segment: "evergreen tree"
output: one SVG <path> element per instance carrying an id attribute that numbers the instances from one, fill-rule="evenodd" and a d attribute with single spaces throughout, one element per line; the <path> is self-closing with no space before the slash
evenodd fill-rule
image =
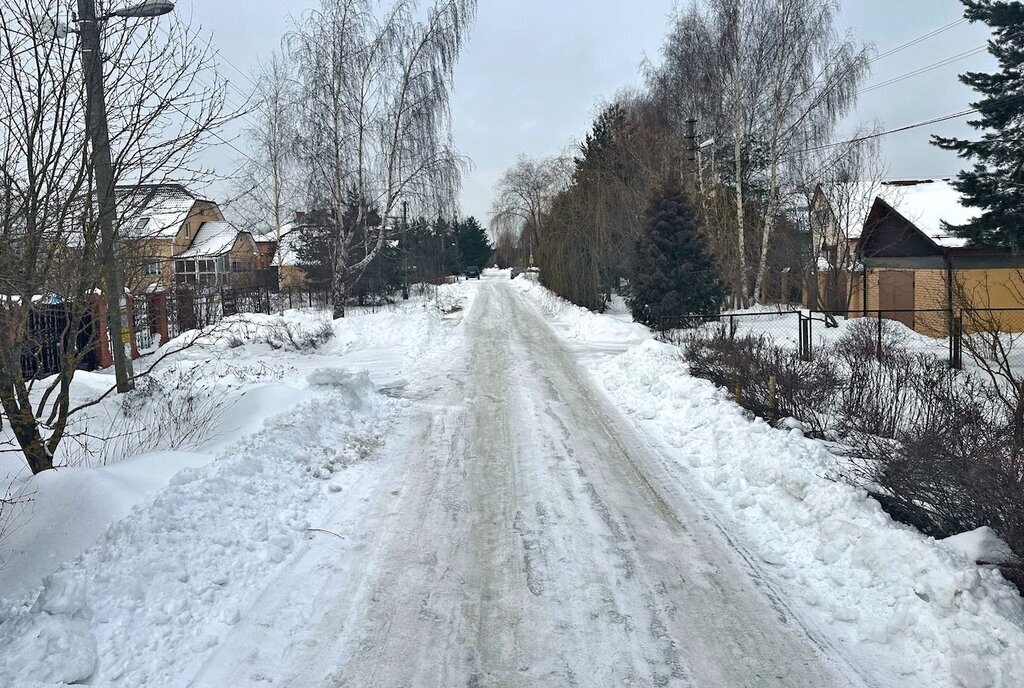
<path id="1" fill-rule="evenodd" d="M 485 230 L 479 222 L 472 216 L 456 223 L 456 232 L 459 254 L 463 268 L 470 266 L 475 266 L 483 269 L 489 262 L 494 249 L 490 242 Z"/>
<path id="2" fill-rule="evenodd" d="M 673 329 L 689 325 L 687 315 L 717 313 L 726 297 L 726 289 L 720 278 L 716 262 L 707 248 L 705 239 L 697 230 L 694 213 L 681 191 L 665 187 L 646 208 L 646 234 L 636 242 L 635 271 L 628 301 L 632 314 L 637 321 L 658 330 Z"/>
<path id="3" fill-rule="evenodd" d="M 980 118 L 969 123 L 983 133 L 979 141 L 951 138 L 933 137 L 933 142 L 944 149 L 957 151 L 960 157 L 976 160 L 973 169 L 961 172 L 953 184 L 964 196 L 966 204 L 982 210 L 982 214 L 973 221 L 951 228 L 957 235 L 966 239 L 973 245 L 1005 246 L 1017 251 L 1024 250 L 1024 113 L 1024 73 L 1020 70 L 1024 59 L 1024 2 L 999 0 L 961 0 L 966 8 L 964 16 L 973 22 L 982 20 L 992 28 L 995 35 L 989 42 L 989 52 L 998 59 L 999 70 L 992 74 L 970 72 L 960 76 L 961 81 L 982 94 L 981 100 L 972 104 L 980 112 Z"/>
<path id="4" fill-rule="evenodd" d="M 339 233 L 343 228 L 347 235 L 352 237 L 352 244 L 349 249 L 353 255 L 361 255 L 363 251 L 369 250 L 366 241 L 368 229 L 378 227 L 382 221 L 376 208 L 371 207 L 360 223 L 359 218 L 359 199 L 354 190 L 349 192 L 340 227 L 331 211 L 324 209 L 314 210 L 306 214 L 306 219 L 298 230 L 300 239 L 296 252 L 297 258 L 314 282 L 330 282 L 335 266 L 334 250 L 339 239 Z"/>

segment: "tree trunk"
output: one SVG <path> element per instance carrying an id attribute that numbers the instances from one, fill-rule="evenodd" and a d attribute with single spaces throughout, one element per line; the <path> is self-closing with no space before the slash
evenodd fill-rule
<path id="1" fill-rule="evenodd" d="M 735 183 L 736 187 L 735 200 L 737 219 L 737 237 L 738 265 L 741 306 L 746 307 L 749 301 L 749 295 L 747 281 L 747 276 L 745 234 L 745 219 L 742 174 L 743 170 L 742 157 L 742 133 L 738 127 L 734 134 L 735 176 Z"/>
<path id="2" fill-rule="evenodd" d="M 14 434 L 33 475 L 38 474 L 46 470 L 53 469 L 53 459 L 39 430 L 38 424 L 21 410 L 10 413 L 9 404 L 5 403 L 4 408 Z"/>
<path id="3" fill-rule="evenodd" d="M 345 239 L 341 238 L 337 249 L 336 260 L 332 276 L 332 286 L 333 318 L 337 319 L 345 317 L 345 306 L 347 299 L 349 277 L 348 256 L 348 245 Z"/>

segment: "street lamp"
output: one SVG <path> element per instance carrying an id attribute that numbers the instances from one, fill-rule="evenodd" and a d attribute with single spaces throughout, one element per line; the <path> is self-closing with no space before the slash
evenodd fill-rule
<path id="1" fill-rule="evenodd" d="M 174 10 L 174 3 L 167 0 L 144 0 L 143 2 L 131 7 L 111 12 L 98 18 L 100 20 L 104 20 L 112 17 L 129 18 L 152 18 L 161 16 L 169 13 Z"/>
<path id="2" fill-rule="evenodd" d="M 174 3 L 167 0 L 147 0 L 130 7 L 97 16 L 95 0 L 77 0 L 79 15 L 77 21 L 81 38 L 81 51 L 87 98 L 86 127 L 92 146 L 92 166 L 96 182 L 98 216 L 104 272 L 105 294 L 108 314 L 108 329 L 113 357 L 117 390 L 120 394 L 129 391 L 133 386 L 131 362 L 125 346 L 130 332 L 123 323 L 121 306 L 124 290 L 115 255 L 115 224 L 117 216 L 115 192 L 103 79 L 100 23 L 111 18 L 151 18 L 166 14 L 174 10 Z"/>

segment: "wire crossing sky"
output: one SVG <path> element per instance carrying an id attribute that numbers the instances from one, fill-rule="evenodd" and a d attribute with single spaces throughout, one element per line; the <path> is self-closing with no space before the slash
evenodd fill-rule
<path id="1" fill-rule="evenodd" d="M 520 152 L 533 156 L 552 155 L 583 137 L 600 106 L 622 89 L 641 85 L 640 66 L 645 58 L 657 59 L 675 1 L 645 0 L 628 3 L 617 0 L 481 0 L 470 43 L 458 67 L 453 107 L 456 142 L 474 164 L 464 181 L 463 210 L 487 222 L 494 183 Z M 994 61 L 981 49 L 988 37 L 986 27 L 963 22 L 960 0 L 843 0 L 840 28 L 877 47 L 872 73 L 859 94 L 857 112 L 840 128 L 839 137 L 848 138 L 860 122 L 891 130 L 968 110 L 975 94 L 956 79 L 959 72 L 989 69 Z M 317 4 L 315 0 L 249 0 L 243 13 L 232 4 L 205 0 L 179 0 L 179 11 L 191 16 L 199 34 L 211 36 L 222 60 L 222 72 L 231 82 L 230 99 L 243 104 L 253 87 L 249 71 L 280 45 L 281 38 L 290 25 L 287 19 Z M 894 133 L 881 139 L 891 177 L 951 176 L 962 167 L 962 160 L 927 143 L 931 134 L 969 136 L 968 117 L 958 117 Z M 210 152 L 205 162 L 222 174 L 230 174 L 240 163 L 239 153 L 226 144 Z M 244 119 L 222 136 L 244 150 L 237 137 L 245 126 Z M 214 197 L 231 195 L 217 186 L 209 191 Z"/>

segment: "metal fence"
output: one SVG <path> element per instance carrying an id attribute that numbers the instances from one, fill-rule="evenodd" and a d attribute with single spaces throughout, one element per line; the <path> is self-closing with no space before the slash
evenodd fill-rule
<path id="1" fill-rule="evenodd" d="M 271 294 L 269 289 L 264 287 L 252 287 L 250 288 L 225 288 L 214 290 L 199 290 L 181 289 L 165 293 L 164 309 L 167 322 L 166 330 L 169 337 L 173 338 L 186 331 L 210 326 L 228 317 L 243 313 L 271 314 Z"/>
<path id="2" fill-rule="evenodd" d="M 674 341 L 701 335 L 713 327 L 733 338 L 740 336 L 764 337 L 784 347 L 793 348 L 802 360 L 812 360 L 817 348 L 834 346 L 845 331 L 843 322 L 868 322 L 859 333 L 865 345 L 871 345 L 873 354 L 880 360 L 894 349 L 931 354 L 946 359 L 951 368 L 960 369 L 966 363 L 994 369 L 1024 377 L 1024 308 L 958 308 L 954 309 L 905 309 L 860 310 L 843 313 L 828 313 L 813 311 L 784 310 L 679 316 L 670 321 L 678 329 L 668 329 L 663 336 Z"/>
<path id="3" fill-rule="evenodd" d="M 302 288 L 285 288 L 273 295 L 273 305 L 276 310 L 304 308 L 329 308 L 332 304 L 332 298 L 330 286 L 314 286 Z"/>
<path id="4" fill-rule="evenodd" d="M 780 310 L 699 315 L 691 314 L 662 319 L 662 337 L 677 344 L 691 337 L 721 332 L 731 339 L 741 336 L 748 336 L 764 337 L 799 348 L 803 347 L 801 343 L 803 328 L 800 322 L 805 313 L 795 309 L 789 310 Z"/>

